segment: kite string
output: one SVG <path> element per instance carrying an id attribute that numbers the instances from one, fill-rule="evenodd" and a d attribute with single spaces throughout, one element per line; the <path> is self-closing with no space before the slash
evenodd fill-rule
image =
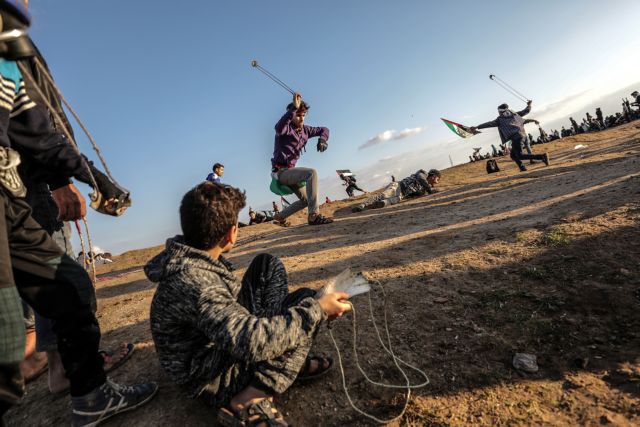
<path id="1" fill-rule="evenodd" d="M 357 334 L 356 311 L 352 303 L 348 302 L 352 308 L 353 316 L 352 321 L 353 325 L 353 350 L 357 367 L 369 383 L 387 388 L 401 388 L 406 389 L 405 403 L 400 414 L 391 419 L 385 420 L 379 418 L 364 411 L 357 407 L 350 396 L 346 382 L 346 378 L 340 350 L 334 337 L 331 328 L 329 328 L 329 333 L 337 353 L 343 388 L 348 401 L 350 405 L 355 411 L 364 416 L 379 423 L 384 424 L 393 422 L 403 417 L 407 410 L 411 395 L 411 390 L 417 388 L 424 387 L 429 383 L 429 379 L 426 373 L 420 369 L 404 361 L 398 357 L 393 352 L 388 324 L 387 311 L 387 300 L 383 285 L 376 280 L 375 283 L 380 286 L 383 294 L 384 304 L 383 312 L 384 314 L 384 325 L 388 343 L 388 349 L 385 345 L 376 323 L 375 317 L 373 314 L 373 307 L 371 293 L 368 294 L 370 312 L 372 320 L 379 342 L 386 352 L 392 356 L 394 364 L 401 373 L 405 379 L 407 385 L 396 385 L 377 382 L 370 379 L 366 374 L 360 364 L 357 354 Z M 422 384 L 412 385 L 406 373 L 400 366 L 398 362 L 420 373 L 426 379 Z"/>

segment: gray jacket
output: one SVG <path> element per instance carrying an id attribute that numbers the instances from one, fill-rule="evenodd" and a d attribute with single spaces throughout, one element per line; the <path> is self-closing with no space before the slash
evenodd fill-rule
<path id="1" fill-rule="evenodd" d="M 258 318 L 236 301 L 242 284 L 234 275 L 232 265 L 222 257 L 218 261 L 211 258 L 207 252 L 184 245 L 180 236 L 167 241 L 165 250 L 150 261 L 145 267 L 147 277 L 158 284 L 151 306 L 150 317 L 152 335 L 161 364 L 173 381 L 186 387 L 191 397 L 197 396 L 210 383 L 231 367 L 238 364 L 249 369 L 256 363 L 277 357 L 311 339 L 326 315 L 315 298 L 306 298 L 297 306 L 291 307 L 282 315 Z"/>

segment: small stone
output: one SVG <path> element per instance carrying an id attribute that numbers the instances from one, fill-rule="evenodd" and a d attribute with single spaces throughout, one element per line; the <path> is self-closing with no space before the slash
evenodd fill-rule
<path id="1" fill-rule="evenodd" d="M 513 367 L 518 370 L 529 373 L 535 373 L 539 370 L 537 362 L 537 356 L 532 354 L 520 353 L 516 353 L 513 358 L 512 363 Z"/>

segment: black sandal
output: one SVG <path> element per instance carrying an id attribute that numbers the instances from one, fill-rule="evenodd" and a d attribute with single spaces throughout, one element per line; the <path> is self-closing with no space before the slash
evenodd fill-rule
<path id="1" fill-rule="evenodd" d="M 305 363 L 303 367 L 298 374 L 297 379 L 302 380 L 311 380 L 319 378 L 325 375 L 330 371 L 333 366 L 333 359 L 330 357 L 315 356 L 311 356 L 306 358 Z M 311 372 L 311 362 L 316 360 L 317 364 L 315 369 Z M 328 366 L 325 368 L 325 362 L 328 362 Z"/>
<path id="2" fill-rule="evenodd" d="M 282 414 L 275 408 L 270 400 L 265 399 L 250 405 L 242 409 L 239 414 L 228 408 L 224 407 L 219 410 L 217 420 L 220 425 L 226 427 L 240 427 L 255 426 L 264 423 L 269 427 L 283 427 L 284 425 L 281 421 L 283 418 Z M 249 419 L 253 417 L 257 417 L 254 419 Z"/>
<path id="3" fill-rule="evenodd" d="M 328 217 L 325 217 L 320 214 L 316 214 L 313 220 L 309 220 L 308 223 L 310 225 L 321 225 L 333 223 L 333 219 Z"/>

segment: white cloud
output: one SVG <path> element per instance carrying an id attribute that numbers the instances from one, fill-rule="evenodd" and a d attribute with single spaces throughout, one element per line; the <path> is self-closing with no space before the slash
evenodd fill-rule
<path id="1" fill-rule="evenodd" d="M 417 127 L 415 128 L 406 128 L 400 131 L 394 130 L 387 130 L 366 141 L 366 142 L 359 147 L 360 150 L 388 141 L 397 140 L 416 135 L 421 133 L 425 131 L 427 127 Z"/>

